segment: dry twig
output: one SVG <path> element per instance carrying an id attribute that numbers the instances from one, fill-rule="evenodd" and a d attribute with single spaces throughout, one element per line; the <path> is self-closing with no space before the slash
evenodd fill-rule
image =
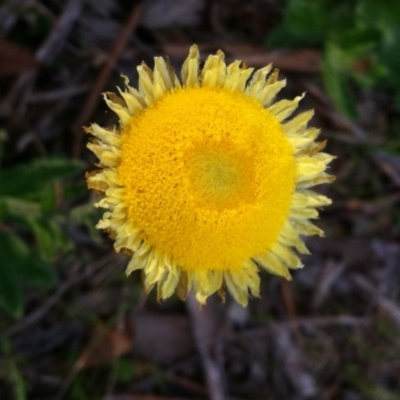
<path id="1" fill-rule="evenodd" d="M 210 400 L 224 400 L 225 396 L 223 386 L 223 380 L 222 373 L 217 362 L 213 356 L 215 353 L 215 346 L 217 339 L 218 318 L 212 306 L 212 299 L 209 299 L 208 304 L 200 308 L 199 304 L 191 292 L 187 299 L 187 307 L 191 317 L 193 330 L 196 343 L 199 352 L 203 363 L 203 367 L 206 378 L 209 395 Z"/>
<path id="2" fill-rule="evenodd" d="M 114 67 L 123 50 L 124 50 L 133 32 L 136 28 L 140 19 L 145 2 L 135 5 L 132 9 L 127 21 L 110 52 L 106 62 L 99 74 L 96 81 L 91 90 L 87 98 L 80 114 L 76 120 L 72 129 L 74 140 L 72 151 L 72 156 L 75 158 L 79 158 L 81 151 L 81 145 L 83 132 L 82 128 L 89 120 L 100 99 L 100 95 L 105 86 Z"/>
<path id="3" fill-rule="evenodd" d="M 400 307 L 394 302 L 386 298 L 379 294 L 375 287 L 364 277 L 360 275 L 355 275 L 353 279 L 358 286 L 367 294 L 369 298 L 375 299 L 376 302 L 380 310 L 381 310 L 389 316 L 396 325 L 400 328 Z"/>
<path id="4" fill-rule="evenodd" d="M 82 0 L 69 0 L 65 6 L 62 14 L 50 34 L 40 48 L 35 52 L 35 58 L 39 64 L 46 65 L 50 65 L 62 50 L 68 36 L 81 13 L 83 2 Z M 21 75 L 14 85 L 3 105 L 5 110 L 15 110 L 18 103 L 18 114 L 22 114 L 26 104 L 26 99 L 32 89 L 37 77 L 38 71 L 38 67 Z"/>
<path id="5" fill-rule="evenodd" d="M 301 351 L 296 345 L 292 339 L 290 330 L 282 327 L 275 327 L 271 329 L 279 354 L 279 358 L 285 361 L 286 373 L 292 384 L 295 387 L 298 394 L 299 398 L 304 399 L 314 398 L 319 392 L 314 378 L 307 368 L 304 356 Z"/>

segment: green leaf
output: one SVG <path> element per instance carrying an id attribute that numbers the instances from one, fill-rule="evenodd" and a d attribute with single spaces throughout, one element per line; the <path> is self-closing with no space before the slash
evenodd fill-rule
<path id="1" fill-rule="evenodd" d="M 41 254 L 47 259 L 52 259 L 56 253 L 58 249 L 54 246 L 54 242 L 53 233 L 45 222 L 35 218 L 26 219 L 34 233 L 37 244 L 38 249 Z"/>
<path id="2" fill-rule="evenodd" d="M 400 20 L 400 2 L 397 0 L 386 0 L 378 3 L 376 0 L 364 0 L 357 3 L 355 11 L 356 11 L 357 23 L 366 28 L 374 27 L 379 29 L 388 36 L 392 36 L 393 32 L 393 27 L 398 27 Z"/>
<path id="3" fill-rule="evenodd" d="M 47 189 L 48 184 L 60 179 L 71 177 L 83 171 L 84 165 L 81 161 L 58 158 L 44 158 L 33 161 L 29 164 L 18 165 L 2 171 L 0 194 L 4 196 L 15 197 L 22 197 L 34 193 L 39 194 Z"/>
<path id="4" fill-rule="evenodd" d="M 267 47 L 278 48 L 282 47 L 291 48 L 301 48 L 310 45 L 308 37 L 307 39 L 299 35 L 284 24 L 278 26 L 269 33 L 267 39 L 266 43 Z M 319 44 L 318 42 L 314 44 Z"/>
<path id="5" fill-rule="evenodd" d="M 291 0 L 288 5 L 283 22 L 279 25 L 269 34 L 267 44 L 273 47 L 295 47 L 314 46 L 322 43 L 329 31 L 330 23 L 330 15 L 324 1 L 296 0 Z"/>
<path id="6" fill-rule="evenodd" d="M 323 1 L 295 0 L 290 2 L 285 23 L 289 25 L 293 31 L 302 36 L 310 38 L 310 40 L 316 40 L 321 41 L 327 34 L 330 24 L 329 15 Z"/>
<path id="7" fill-rule="evenodd" d="M 29 261 L 25 263 L 21 271 L 24 278 L 24 282 L 29 284 L 38 288 L 48 288 L 54 286 L 57 282 L 57 277 L 54 270 L 53 266 L 48 262 L 43 259 L 40 255 L 36 253 L 32 253 L 29 258 Z"/>
<path id="8" fill-rule="evenodd" d="M 55 211 L 56 210 L 57 202 L 57 197 L 56 190 L 47 190 L 42 192 L 40 200 L 41 208 L 43 214 L 49 214 Z"/>
<path id="9" fill-rule="evenodd" d="M 1 162 L 3 154 L 4 141 L 7 136 L 5 131 L 2 129 L 0 129 L 0 162 Z"/>
<path id="10" fill-rule="evenodd" d="M 379 33 L 375 30 L 361 30 L 358 28 L 354 28 L 345 30 L 335 34 L 335 36 L 326 43 L 334 42 L 336 46 L 340 48 L 346 55 L 348 59 L 353 60 L 357 59 L 358 57 L 362 57 L 373 51 L 378 47 L 379 43 L 380 37 Z"/>
<path id="11" fill-rule="evenodd" d="M 400 92 L 400 1 L 396 0 L 379 1 L 375 0 L 346 1 L 324 0 L 288 0 L 283 20 L 269 35 L 268 44 L 273 46 L 294 47 L 315 45 L 323 47 L 322 76 L 325 88 L 339 112 L 349 118 L 354 119 L 357 115 L 354 98 L 349 88 L 351 84 L 356 88 L 367 90 L 376 89 L 389 91 L 395 95 Z M 398 96 L 394 107 L 398 107 Z"/>
<path id="12" fill-rule="evenodd" d="M 25 285 L 32 285 L 41 288 L 48 288 L 56 283 L 56 276 L 51 264 L 45 261 L 38 253 L 32 252 L 28 246 L 19 237 L 12 233 L 0 231 L 0 303 L 8 313 L 15 317 L 20 317 L 23 309 L 23 289 Z"/>
<path id="13" fill-rule="evenodd" d="M 357 110 L 355 104 L 355 100 L 352 94 L 349 89 L 348 78 L 341 74 L 339 74 L 335 71 L 327 64 L 323 63 L 323 80 L 325 88 L 330 97 L 338 111 L 343 115 L 350 119 L 355 120 L 357 117 Z"/>
<path id="14" fill-rule="evenodd" d="M 43 259 L 50 260 L 56 256 L 57 252 L 61 250 L 65 250 L 68 245 L 68 241 L 67 241 L 64 233 L 58 224 L 54 221 L 49 219 L 41 218 L 36 218 L 30 217 L 26 219 L 26 221 L 33 232 L 35 236 L 38 251 L 43 258 Z"/>
<path id="15" fill-rule="evenodd" d="M 395 93 L 394 100 L 394 105 L 398 112 L 399 110 L 400 112 L 400 89 Z"/>
<path id="16" fill-rule="evenodd" d="M 0 196 L 0 208 L 3 208 L 5 210 L 4 213 L 12 217 L 25 218 L 34 216 L 38 218 L 41 214 L 40 205 L 35 202 L 12 197 Z"/>
<path id="17" fill-rule="evenodd" d="M 118 365 L 118 370 L 117 372 L 118 376 L 118 380 L 123 383 L 131 383 L 134 378 L 134 369 L 130 360 L 120 359 Z"/>
<path id="18" fill-rule="evenodd" d="M 381 66 L 380 71 L 386 70 L 385 78 L 383 82 L 387 88 L 392 89 L 394 85 L 400 89 L 400 76 L 398 72 L 400 68 L 400 2 L 397 0 L 386 0 L 383 2 L 377 2 L 374 0 L 365 0 L 358 3 L 356 10 L 357 23 L 367 29 L 379 32 L 380 38 L 376 52 L 376 62 Z"/>
<path id="19" fill-rule="evenodd" d="M 3 202 L 1 198 L 0 199 L 0 222 L 5 220 L 6 217 L 8 213 L 8 209 L 7 205 Z"/>
<path id="20" fill-rule="evenodd" d="M 322 64 L 322 76 L 325 89 L 340 113 L 351 119 L 355 119 L 357 116 L 357 111 L 354 98 L 349 89 L 349 80 L 350 74 L 348 71 L 348 63 L 349 63 L 347 55 L 333 43 L 327 43 L 325 54 Z"/>
<path id="21" fill-rule="evenodd" d="M 17 317 L 21 316 L 23 308 L 23 294 L 20 273 L 21 269 L 25 267 L 25 263 L 28 261 L 29 255 L 29 249 L 27 245 L 14 234 L 0 231 L 0 287 L 0 302 L 4 307 L 12 316 Z"/>

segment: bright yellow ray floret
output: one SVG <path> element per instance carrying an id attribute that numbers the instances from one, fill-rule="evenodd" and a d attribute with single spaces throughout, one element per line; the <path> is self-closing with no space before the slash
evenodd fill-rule
<path id="1" fill-rule="evenodd" d="M 86 130 L 97 138 L 87 145 L 100 160 L 101 169 L 88 175 L 88 185 L 104 195 L 97 205 L 107 209 L 97 228 L 108 230 L 115 241 L 115 250 L 126 250 L 132 255 L 126 272 L 143 269 L 145 290 L 149 291 L 157 284 L 158 298 L 166 298 L 177 292 L 183 299 L 191 289 L 202 304 L 214 292 L 222 293 L 225 286 L 239 303 L 247 305 L 249 295 L 258 296 L 259 288 L 258 269 L 262 268 L 290 279 L 288 269 L 303 266 L 292 248 L 303 254 L 308 252 L 299 235 L 323 234 L 310 220 L 318 216 L 317 208 L 331 203 L 329 199 L 310 190 L 311 186 L 333 180 L 324 170 L 333 157 L 320 151 L 325 144 L 314 142 L 319 133 L 318 129 L 306 127 L 313 111 L 305 112 L 288 121 L 301 99 L 274 101 L 277 92 L 285 85 L 285 81 L 279 81 L 271 66 L 255 71 L 238 61 L 226 66 L 222 52 L 209 56 L 201 70 L 197 45 L 192 47 L 182 69 L 182 82 L 163 58 L 156 58 L 153 72 L 144 64 L 139 67 L 139 90 L 132 88 L 125 77 L 126 89 L 119 91 L 121 98 L 111 93 L 105 96 L 106 103 L 119 117 L 121 127 L 110 130 L 94 124 Z"/>

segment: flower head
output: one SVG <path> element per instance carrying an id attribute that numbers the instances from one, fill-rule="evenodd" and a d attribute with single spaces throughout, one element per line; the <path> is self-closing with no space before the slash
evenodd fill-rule
<path id="1" fill-rule="evenodd" d="M 139 269 L 143 271 L 143 282 L 147 293 L 157 284 L 158 298 L 168 298 L 175 292 L 183 299 L 191 289 L 201 304 L 215 291 L 223 295 L 225 286 L 240 304 L 247 305 L 249 295 L 259 296 L 259 268 L 290 279 L 289 268 L 300 268 L 302 264 L 293 249 L 302 254 L 309 253 L 299 235 L 324 234 L 309 220 L 318 216 L 317 208 L 329 204 L 329 199 L 310 190 L 311 186 L 332 181 L 332 177 L 324 171 L 333 157 L 320 151 L 326 143 L 314 141 L 319 133 L 319 129 L 306 127 L 314 112 L 306 111 L 289 120 L 302 97 L 274 102 L 275 95 L 286 85 L 270 65 L 255 71 L 238 60 L 226 66 L 222 51 L 209 56 L 201 69 L 198 47 L 194 45 L 183 65 L 180 81 L 166 59 L 156 57 L 153 71 L 144 64 L 138 67 L 139 90 L 130 86 L 125 76 L 125 90 L 119 89 L 119 96 L 107 92 L 105 99 L 107 106 L 119 116 L 120 127 L 109 129 L 93 124 L 86 130 L 96 138 L 88 146 L 100 160 L 100 169 L 87 175 L 88 186 L 104 195 L 96 205 L 107 209 L 97 227 L 108 231 L 114 240 L 115 251 L 126 250 L 131 256 L 126 273 Z"/>

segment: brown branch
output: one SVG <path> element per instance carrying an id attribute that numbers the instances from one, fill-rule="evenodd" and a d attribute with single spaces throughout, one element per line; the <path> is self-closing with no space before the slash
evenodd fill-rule
<path id="1" fill-rule="evenodd" d="M 212 299 L 208 299 L 208 304 L 201 307 L 192 293 L 190 293 L 187 299 L 187 308 L 191 317 L 194 336 L 198 350 L 200 354 L 206 379 L 210 400 L 222 400 L 226 399 L 223 388 L 223 380 L 222 373 L 213 355 L 216 346 L 215 346 L 218 321 L 218 317 L 215 312 L 212 306 Z"/>
<path id="2" fill-rule="evenodd" d="M 281 326 L 272 328 L 271 331 L 275 345 L 275 350 L 278 353 L 279 359 L 283 361 L 287 376 L 296 390 L 299 398 L 319 398 L 319 392 L 320 392 L 314 377 L 309 369 L 307 365 L 308 363 L 306 358 L 291 336 L 290 330 Z"/>
<path id="3" fill-rule="evenodd" d="M 369 298 L 373 299 L 376 303 L 379 309 L 382 311 L 400 328 L 400 307 L 393 301 L 381 295 L 378 291 L 375 286 L 364 277 L 358 274 L 353 277 L 353 281 L 362 289 Z"/>
<path id="4" fill-rule="evenodd" d="M 52 31 L 34 55 L 39 64 L 51 64 L 61 51 L 66 40 L 74 25 L 81 13 L 83 0 L 70 0 L 64 8 L 62 14 L 55 25 Z M 26 72 L 21 75 L 12 88 L 3 105 L 6 110 L 17 110 L 16 114 L 22 114 L 26 102 L 26 98 L 30 93 L 36 80 L 39 67 Z M 14 106 L 18 104 L 18 109 Z"/>
<path id="5" fill-rule="evenodd" d="M 81 13 L 83 2 L 82 0 L 70 0 L 65 7 L 62 14 L 51 33 L 47 38 L 45 42 L 35 54 L 36 59 L 41 63 L 46 64 L 51 64 L 62 50 L 64 46 L 66 39 L 70 33 L 75 23 L 78 19 Z"/>
<path id="6" fill-rule="evenodd" d="M 122 52 L 125 48 L 133 32 L 138 24 L 145 2 L 143 2 L 133 7 L 129 17 L 108 56 L 107 61 L 100 72 L 86 100 L 85 105 L 75 122 L 72 129 L 72 133 L 74 140 L 72 151 L 72 158 L 79 158 L 81 153 L 81 145 L 83 133 L 82 127 L 88 123 L 100 99 L 100 95 L 108 81 L 110 75 Z"/>

